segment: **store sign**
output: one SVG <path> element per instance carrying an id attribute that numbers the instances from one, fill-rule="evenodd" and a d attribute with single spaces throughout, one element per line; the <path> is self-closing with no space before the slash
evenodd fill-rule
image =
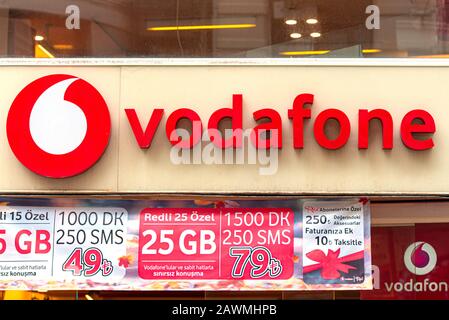
<path id="1" fill-rule="evenodd" d="M 449 224 L 442 223 L 440 224 L 418 224 L 414 226 L 386 227 L 373 227 L 372 240 L 373 274 L 373 290 L 361 292 L 361 299 L 415 299 L 419 300 L 432 299 L 449 299 L 449 277 L 447 271 L 449 251 L 447 247 L 447 232 L 449 232 Z"/>
<path id="2" fill-rule="evenodd" d="M 404 263 L 409 272 L 418 275 L 425 275 L 431 272 L 435 268 L 437 261 L 437 255 L 435 249 L 429 244 L 425 242 L 419 241 L 409 245 L 404 254 Z"/>
<path id="3" fill-rule="evenodd" d="M 232 108 L 222 108 L 214 111 L 208 120 L 207 131 L 213 143 L 220 148 L 241 148 L 243 138 L 242 115 L 243 96 L 235 93 L 232 97 Z M 350 136 L 351 128 L 350 120 L 343 110 L 336 109 L 327 109 L 322 111 L 317 115 L 313 125 L 313 129 L 315 140 L 321 147 L 332 150 L 339 149 L 347 143 Z M 182 148 L 192 148 L 200 141 L 203 134 L 203 125 L 200 116 L 193 109 L 183 108 L 174 111 L 168 116 L 165 129 L 168 140 L 175 146 Z M 415 134 L 423 133 L 432 134 L 436 132 L 434 118 L 427 111 L 417 109 L 408 112 L 401 121 L 400 133 L 403 144 L 413 150 L 424 150 L 431 149 L 434 145 L 432 138 L 420 139 L 415 138 Z M 252 113 L 255 122 L 262 119 L 270 120 L 253 128 L 252 141 L 256 148 L 282 148 L 282 115 L 273 109 L 260 109 Z M 359 112 L 358 125 L 358 149 L 367 149 L 369 145 L 369 127 L 370 121 L 376 119 L 382 122 L 383 128 L 383 149 L 393 149 L 393 121 L 391 115 L 387 110 L 381 109 L 368 110 L 362 108 Z M 296 95 L 291 107 L 287 112 L 293 128 L 293 148 L 298 149 L 304 148 L 304 122 L 311 118 L 311 109 L 305 106 L 313 104 L 314 94 L 303 94 Z M 146 149 L 150 147 L 155 133 L 160 123 L 165 109 L 154 109 L 150 119 L 144 130 L 134 108 L 125 110 L 137 142 L 141 148 Z M 184 139 L 176 134 L 177 124 L 182 119 L 188 119 L 194 129 L 188 139 Z M 224 139 L 218 131 L 219 123 L 226 118 L 231 119 L 232 125 L 231 137 Z M 337 137 L 331 139 L 326 135 L 325 128 L 330 119 L 337 122 L 339 126 L 339 132 Z M 264 139 L 260 138 L 262 131 L 276 132 L 275 139 L 271 137 Z M 415 123 L 419 120 L 423 123 Z"/>
<path id="4" fill-rule="evenodd" d="M 17 159 L 30 170 L 40 175 L 53 178 L 64 178 L 80 174 L 92 166 L 102 155 L 109 141 L 111 126 L 108 107 L 100 93 L 90 84 L 84 80 L 72 75 L 55 74 L 42 77 L 27 85 L 15 98 L 8 113 L 7 130 L 9 144 Z M 291 148 L 304 149 L 304 132 L 305 120 L 313 122 L 313 134 L 317 144 L 326 149 L 334 150 L 342 148 L 349 140 L 351 132 L 351 123 L 346 113 L 340 109 L 331 108 L 320 111 L 313 120 L 311 108 L 307 107 L 313 105 L 315 95 L 308 93 L 302 93 L 297 95 L 292 103 L 292 107 L 285 112 L 291 122 L 293 135 Z M 243 94 L 232 94 L 232 107 L 221 108 L 212 112 L 207 124 L 207 135 L 216 148 L 242 148 L 243 140 L 243 109 Z M 200 142 L 203 136 L 203 123 L 199 115 L 194 109 L 181 108 L 175 110 L 168 115 L 165 126 L 165 130 L 168 141 L 174 146 L 180 148 L 192 148 Z M 251 113 L 256 125 L 251 130 L 251 141 L 256 149 L 283 148 L 283 133 L 282 114 L 274 109 L 264 108 Z M 414 109 L 405 114 L 400 124 L 400 136 L 404 145 L 413 150 L 428 150 L 435 146 L 432 137 L 417 138 L 418 134 L 435 134 L 435 121 L 429 112 L 419 109 Z M 394 124 L 391 114 L 385 109 L 376 108 L 371 110 L 359 109 L 357 125 L 359 149 L 369 149 L 369 128 L 371 120 L 379 120 L 382 124 L 382 149 L 393 149 Z M 159 108 L 153 109 L 149 122 L 144 126 L 135 109 L 126 107 L 125 112 L 138 146 L 143 149 L 149 149 L 166 110 Z M 186 138 L 177 134 L 178 124 L 182 119 L 186 119 L 191 123 L 192 131 Z M 336 137 L 330 139 L 326 133 L 326 126 L 330 120 L 336 121 L 340 129 Z M 219 129 L 220 122 L 230 118 L 232 126 L 229 138 L 223 137 Z M 260 137 L 265 132 L 271 133 L 270 137 Z M 265 119 L 269 122 L 257 123 Z"/>
<path id="5" fill-rule="evenodd" d="M 3 90 L 4 112 L 0 114 L 0 123 L 4 124 L 6 131 L 0 138 L 0 191 L 28 193 L 40 192 L 151 193 L 259 193 L 350 194 L 395 193 L 432 194 L 445 193 L 449 186 L 449 168 L 445 160 L 449 154 L 449 146 L 442 141 L 449 133 L 449 127 L 442 125 L 449 120 L 445 107 L 447 98 L 439 87 L 444 80 L 429 69 L 393 68 L 352 68 L 350 73 L 346 68 L 292 66 L 288 68 L 235 66 L 222 67 L 130 66 L 58 68 L 32 66 L 4 68 L 0 78 Z M 414 81 L 405 76 L 411 70 L 419 75 Z M 422 80 L 431 91 L 422 94 Z"/>
<path id="6" fill-rule="evenodd" d="M 272 289 L 295 290 L 371 289 L 371 277 L 369 249 L 369 210 L 367 201 L 352 200 L 335 202 L 317 202 L 312 205 L 319 211 L 308 212 L 310 204 L 299 205 L 293 201 L 276 201 L 271 207 L 257 207 L 265 201 L 216 202 L 198 201 L 157 201 L 158 207 L 152 201 L 113 201 L 116 206 L 104 206 L 109 201 L 100 201 L 101 206 L 85 206 L 89 201 L 79 201 L 80 206 L 72 207 L 49 206 L 43 207 L 27 206 L 30 200 L 6 199 L 12 204 L 0 208 L 0 289 L 51 290 L 93 289 L 98 290 L 154 290 L 163 289 L 200 290 L 263 290 Z M 310 229 L 317 235 L 312 239 L 309 234 Z M 175 203 L 180 207 L 167 207 Z M 322 236 L 332 232 L 332 236 Z"/>

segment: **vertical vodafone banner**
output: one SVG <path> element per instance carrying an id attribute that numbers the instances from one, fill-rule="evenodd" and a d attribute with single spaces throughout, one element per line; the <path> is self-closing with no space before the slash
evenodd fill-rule
<path id="1" fill-rule="evenodd" d="M 294 200 L 133 200 L 0 198 L 0 290 L 86 290 L 90 289 L 105 290 L 306 290 L 370 289 L 372 285 L 369 222 L 369 203 L 362 199 L 338 201 Z"/>

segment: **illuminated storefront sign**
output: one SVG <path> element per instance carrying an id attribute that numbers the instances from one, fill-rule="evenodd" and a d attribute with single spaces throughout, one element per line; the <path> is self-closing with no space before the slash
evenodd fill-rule
<path id="1" fill-rule="evenodd" d="M 28 168 L 39 175 L 55 178 L 64 178 L 79 174 L 91 167 L 102 155 L 109 141 L 111 127 L 109 111 L 105 101 L 100 93 L 90 83 L 71 75 L 56 74 L 37 79 L 23 89 L 14 100 L 8 113 L 7 130 L 9 144 L 16 157 Z M 293 145 L 295 149 L 305 148 L 304 137 L 305 120 L 313 121 L 313 135 L 317 144 L 326 149 L 334 150 L 342 148 L 349 140 L 351 132 L 351 123 L 345 111 L 333 108 L 323 110 L 312 120 L 312 108 L 305 107 L 314 103 L 314 94 L 298 94 L 287 113 L 292 125 Z M 222 108 L 212 112 L 207 125 L 208 137 L 217 148 L 241 148 L 243 137 L 243 94 L 233 94 L 232 99 L 232 108 Z M 166 121 L 165 130 L 168 139 L 172 145 L 181 148 L 193 148 L 201 139 L 203 132 L 203 124 L 197 112 L 188 108 L 180 108 L 171 112 Z M 415 109 L 406 113 L 400 123 L 400 136 L 404 145 L 413 150 L 429 150 L 435 145 L 432 137 L 417 139 L 416 134 L 433 134 L 435 130 L 435 123 L 431 114 L 425 110 Z M 283 145 L 283 127 L 281 114 L 273 108 L 263 108 L 252 113 L 253 121 L 270 120 L 253 127 L 251 135 L 252 142 L 257 149 L 275 148 L 281 149 Z M 369 149 L 369 123 L 376 118 L 382 125 L 382 149 L 393 149 L 393 118 L 386 109 L 359 109 L 358 114 L 358 149 Z M 149 121 L 144 130 L 135 109 L 126 108 L 125 112 L 139 147 L 145 149 L 150 147 L 164 114 L 164 108 L 154 108 Z M 188 119 L 192 127 L 192 132 L 187 140 L 177 134 L 178 124 L 182 119 Z M 230 119 L 232 124 L 231 137 L 223 138 L 219 130 L 219 125 L 225 119 Z M 333 138 L 328 138 L 325 128 L 330 119 L 338 123 L 338 135 Z M 259 136 L 265 131 L 273 135 L 266 138 Z"/>
<path id="2" fill-rule="evenodd" d="M 341 148 L 347 143 L 350 136 L 351 126 L 349 118 L 341 109 L 327 109 L 322 111 L 317 115 L 313 125 L 314 138 L 321 147 L 333 150 Z M 183 108 L 174 111 L 167 117 L 166 130 L 167 137 L 172 144 L 182 147 L 192 148 L 201 138 L 203 127 L 200 116 L 192 109 Z M 433 117 L 426 110 L 412 110 L 407 113 L 401 121 L 400 134 L 403 144 L 413 150 L 426 150 L 435 146 L 431 137 L 423 140 L 415 138 L 414 134 L 422 133 L 433 134 L 435 130 L 435 123 Z M 242 95 L 236 93 L 232 98 L 233 104 L 232 108 L 223 108 L 213 112 L 208 122 L 207 131 L 218 131 L 219 122 L 226 118 L 232 119 L 232 138 L 225 139 L 214 133 L 208 135 L 216 146 L 224 148 L 228 147 L 241 148 L 242 132 Z M 269 147 L 282 148 L 282 117 L 275 109 L 261 109 L 253 112 L 253 117 L 256 122 L 261 119 L 266 119 L 270 121 L 253 127 L 254 133 L 253 142 L 257 148 L 265 148 Z M 387 110 L 381 109 L 367 110 L 362 108 L 358 113 L 358 148 L 363 149 L 369 148 L 369 125 L 371 120 L 376 119 L 381 121 L 383 129 L 383 149 L 393 149 L 393 121 L 391 115 Z M 314 94 L 299 94 L 294 100 L 292 108 L 288 110 L 288 117 L 291 121 L 293 128 L 293 147 L 297 149 L 304 149 L 304 121 L 311 118 L 312 110 L 304 106 L 313 104 Z M 141 126 L 137 115 L 134 109 L 125 109 L 127 115 L 137 141 L 141 148 L 150 148 L 153 137 L 161 121 L 165 109 L 154 109 L 145 130 Z M 197 122 L 198 129 L 192 131 L 192 136 L 189 141 L 181 141 L 181 137 L 172 135 L 176 131 L 177 123 L 182 119 L 188 119 L 194 129 Z M 325 132 L 326 123 L 331 119 L 338 122 L 339 130 L 338 136 L 333 139 L 328 138 Z M 259 137 L 262 130 L 277 132 L 275 140 L 270 138 L 260 141 L 255 137 Z M 419 120 L 423 123 L 415 123 Z"/>
<path id="3" fill-rule="evenodd" d="M 445 160 L 449 154 L 449 146 L 442 141 L 449 132 L 449 127 L 442 125 L 449 120 L 446 110 L 444 90 L 440 90 L 441 78 L 425 67 L 418 69 L 419 77 L 413 80 L 407 77 L 408 67 L 397 68 L 388 78 L 384 76 L 386 68 L 382 67 L 354 67 L 351 74 L 344 68 L 325 66 L 314 68 L 302 66 L 270 66 L 270 77 L 264 76 L 266 68 L 257 66 L 99 66 L 55 67 L 6 67 L 0 75 L 0 82 L 4 88 L 4 111 L 0 117 L 6 132 L 0 137 L 0 191 L 28 193 L 42 192 L 131 193 L 205 193 L 364 194 L 440 194 L 449 188 L 449 181 L 444 178 L 449 169 Z M 425 96 L 420 89 L 423 80 L 433 84 Z M 400 90 L 393 85 L 400 81 L 404 84 Z M 372 85 L 359 85 L 372 80 Z"/>

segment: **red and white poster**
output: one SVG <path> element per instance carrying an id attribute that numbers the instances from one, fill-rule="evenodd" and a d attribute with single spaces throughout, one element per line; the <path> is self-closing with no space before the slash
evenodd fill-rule
<path id="1" fill-rule="evenodd" d="M 139 274 L 141 278 L 150 280 L 167 278 L 176 279 L 238 279 L 247 280 L 254 279 L 283 280 L 291 278 L 293 274 L 294 238 L 294 214 L 291 209 L 283 208 L 262 209 L 258 208 L 226 209 L 146 209 L 142 211 L 140 218 L 139 251 Z"/>
<path id="2" fill-rule="evenodd" d="M 33 199 L 4 198 L 0 210 L 0 290 L 200 290 L 310 290 L 369 289 L 371 285 L 369 242 L 369 206 L 365 200 L 310 202 L 288 200 L 259 201 L 249 200 L 230 201 L 186 200 L 110 200 L 38 199 L 39 207 Z M 330 230 L 343 230 L 344 234 L 321 236 Z M 323 208 L 344 208 L 337 212 Z M 316 212 L 311 212 L 311 207 L 322 208 Z M 320 234 L 318 241 L 315 234 Z"/>
<path id="3" fill-rule="evenodd" d="M 363 202 L 345 202 L 322 201 L 318 202 L 305 202 L 303 208 L 303 273 L 304 281 L 309 284 L 319 283 L 340 284 L 350 284 L 363 283 L 365 279 L 365 249 L 369 247 L 369 240 L 365 241 L 365 232 Z"/>

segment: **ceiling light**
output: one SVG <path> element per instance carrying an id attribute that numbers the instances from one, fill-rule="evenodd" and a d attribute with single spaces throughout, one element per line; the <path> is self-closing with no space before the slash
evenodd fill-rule
<path id="1" fill-rule="evenodd" d="M 285 24 L 290 25 L 295 25 L 297 24 L 297 20 L 295 19 L 286 19 L 285 22 Z"/>
<path id="2" fill-rule="evenodd" d="M 289 55 L 287 56 L 296 55 L 321 55 L 326 54 L 330 52 L 330 50 L 315 50 L 311 51 L 287 51 L 281 52 L 278 54 L 283 55 Z"/>
<path id="3" fill-rule="evenodd" d="M 300 33 L 294 32 L 290 34 L 290 37 L 294 39 L 298 39 L 301 38 L 302 35 Z"/>
<path id="4" fill-rule="evenodd" d="M 152 31 L 172 31 L 181 30 L 179 31 L 186 30 L 198 30 L 219 29 L 235 29 L 252 28 L 256 27 L 256 24 L 223 24 L 219 25 L 195 25 L 173 26 L 167 26 L 151 27 L 147 28 L 147 30 Z"/>
<path id="5" fill-rule="evenodd" d="M 321 37 L 321 33 L 317 32 L 312 32 L 310 35 L 311 37 L 316 38 Z"/>
<path id="6" fill-rule="evenodd" d="M 41 35 L 36 35 L 34 38 L 35 41 L 40 41 L 44 40 L 44 37 Z"/>
<path id="7" fill-rule="evenodd" d="M 54 44 L 53 47 L 54 49 L 59 50 L 69 50 L 73 49 L 73 45 L 69 44 Z"/>
<path id="8" fill-rule="evenodd" d="M 316 24 L 318 23 L 318 20 L 314 18 L 310 18 L 306 20 L 307 25 L 308 24 L 313 24 L 311 25 Z"/>
<path id="9" fill-rule="evenodd" d="M 382 51 L 383 50 L 377 49 L 364 49 L 363 48 L 362 53 L 368 54 L 373 53 L 378 53 Z"/>
<path id="10" fill-rule="evenodd" d="M 449 58 L 449 54 L 436 54 L 434 55 L 425 55 L 417 56 L 413 56 L 413 58 Z"/>

